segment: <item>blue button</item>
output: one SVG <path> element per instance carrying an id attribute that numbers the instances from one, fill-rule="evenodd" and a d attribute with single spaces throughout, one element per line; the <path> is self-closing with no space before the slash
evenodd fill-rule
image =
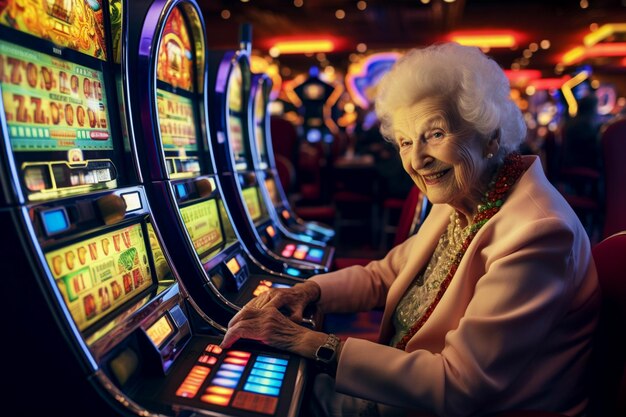
<path id="1" fill-rule="evenodd" d="M 250 375 L 246 382 L 262 385 L 280 388 L 282 384 L 282 380 L 273 379 L 269 378 L 264 378 Z"/>
<path id="2" fill-rule="evenodd" d="M 269 364 L 258 362 L 256 362 L 253 366 L 253 368 L 271 371 L 283 372 L 284 373 L 286 369 L 286 367 L 285 366 Z"/>
<path id="3" fill-rule="evenodd" d="M 258 376 L 268 378 L 280 379 L 281 381 L 284 377 L 284 373 L 281 372 L 265 371 L 258 369 L 252 369 L 250 373 L 250 375 Z"/>
<path id="4" fill-rule="evenodd" d="M 294 268 L 288 267 L 285 272 L 290 275 L 293 276 L 297 277 L 301 275 L 301 272 L 298 270 Z"/>
<path id="5" fill-rule="evenodd" d="M 309 251 L 308 255 L 312 257 L 318 258 L 322 258 L 324 253 L 323 250 L 322 250 L 318 248 L 314 248 Z"/>
<path id="6" fill-rule="evenodd" d="M 287 366 L 288 365 L 288 361 L 289 360 L 272 357 L 263 356 L 259 356 L 255 359 L 259 362 L 281 365 Z"/>
<path id="7" fill-rule="evenodd" d="M 271 387 L 260 385 L 248 383 L 244 385 L 244 390 L 247 391 L 261 394 L 265 394 L 274 396 L 278 396 L 280 391 L 278 388 Z"/>

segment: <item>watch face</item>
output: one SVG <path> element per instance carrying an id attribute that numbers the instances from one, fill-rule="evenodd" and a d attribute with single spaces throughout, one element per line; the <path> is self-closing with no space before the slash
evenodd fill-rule
<path id="1" fill-rule="evenodd" d="M 333 357 L 335 352 L 334 349 L 324 346 L 320 346 L 322 347 L 319 347 L 316 355 L 319 360 L 326 361 L 330 361 Z"/>

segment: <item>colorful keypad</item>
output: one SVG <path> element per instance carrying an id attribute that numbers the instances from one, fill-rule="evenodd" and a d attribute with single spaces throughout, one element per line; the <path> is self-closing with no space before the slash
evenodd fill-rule
<path id="1" fill-rule="evenodd" d="M 265 355 L 254 355 L 249 352 L 237 350 L 224 351 L 217 345 L 209 343 L 176 392 L 177 396 L 187 398 L 199 397 L 200 401 L 214 405 L 226 407 L 230 406 L 236 408 L 270 415 L 275 413 L 278 405 L 278 401 L 288 364 L 288 360 L 282 358 Z"/>

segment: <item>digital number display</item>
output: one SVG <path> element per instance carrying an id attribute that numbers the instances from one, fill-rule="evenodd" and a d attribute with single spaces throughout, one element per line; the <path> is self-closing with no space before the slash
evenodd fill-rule
<path id="1" fill-rule="evenodd" d="M 8 130 L 13 151 L 102 150 L 113 150 L 113 144 L 102 72 L 21 47 L 4 41 L 0 41 L 0 81 Z"/>
<path id="2" fill-rule="evenodd" d="M 235 275 L 239 272 L 241 268 L 236 258 L 231 258 L 226 264 L 227 267 L 232 274 Z"/>
<path id="3" fill-rule="evenodd" d="M 196 126 L 192 101 L 191 99 L 159 89 L 157 89 L 157 108 L 162 141 L 164 151 L 177 150 L 182 154 L 186 151 L 197 151 L 198 147 L 196 136 Z"/>
<path id="4" fill-rule="evenodd" d="M 49 252 L 45 256 L 49 267 L 72 316 L 81 331 L 95 323 L 115 308 L 151 286 L 152 282 L 143 232 L 139 223 L 120 230 L 114 231 Z"/>
<path id="5" fill-rule="evenodd" d="M 146 333 L 151 340 L 155 346 L 160 347 L 167 338 L 172 334 L 173 334 L 174 330 L 168 318 L 164 315 L 148 328 L 146 329 Z"/>
<path id="6" fill-rule="evenodd" d="M 189 206 L 181 208 L 181 216 L 198 255 L 200 256 L 223 242 L 223 237 L 220 226 L 220 221 L 216 199 L 212 199 Z"/>

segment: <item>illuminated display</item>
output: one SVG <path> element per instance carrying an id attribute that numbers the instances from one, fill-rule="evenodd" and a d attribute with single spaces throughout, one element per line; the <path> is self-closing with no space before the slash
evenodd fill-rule
<path id="1" fill-rule="evenodd" d="M 240 117 L 233 115 L 229 115 L 229 141 L 231 148 L 233 154 L 236 162 L 241 160 L 245 158 L 245 152 L 243 140 L 243 129 L 242 122 Z"/>
<path id="2" fill-rule="evenodd" d="M 103 10 L 101 0 L 6 0 L 0 2 L 0 24 L 48 40 L 62 47 L 67 47 L 100 59 L 106 60 L 106 51 Z"/>
<path id="3" fill-rule="evenodd" d="M 232 274 L 235 275 L 239 272 L 241 267 L 236 259 L 237 258 L 231 258 L 226 264 L 227 267 Z"/>
<path id="4" fill-rule="evenodd" d="M 166 22 L 159 48 L 159 52 L 157 66 L 157 78 L 177 88 L 182 88 L 188 91 L 193 91 L 192 69 L 193 65 L 191 43 L 187 27 L 184 21 L 182 14 L 178 8 L 174 8 L 171 13 Z"/>
<path id="5" fill-rule="evenodd" d="M 109 5 L 111 28 L 113 52 L 113 58 L 115 63 L 119 64 L 121 63 L 122 47 L 122 15 L 123 11 L 122 4 L 121 0 L 110 0 Z"/>
<path id="6" fill-rule="evenodd" d="M 156 275 L 159 282 L 167 277 L 171 277 L 171 270 L 167 261 L 163 253 L 163 251 L 158 239 L 152 223 L 147 223 L 147 227 L 150 247 L 152 254 L 154 265 L 156 271 Z"/>
<path id="7" fill-rule="evenodd" d="M 267 178 L 264 182 L 267 190 L 270 196 L 271 200 L 274 205 L 278 206 L 282 204 L 277 190 L 275 181 L 271 178 Z"/>
<path id="8" fill-rule="evenodd" d="M 211 199 L 206 201 L 182 208 L 181 209 L 181 216 L 198 255 L 202 255 L 223 241 L 223 236 L 221 231 L 217 203 L 215 199 Z"/>
<path id="9" fill-rule="evenodd" d="M 228 95 L 228 107 L 230 111 L 237 112 L 242 112 L 243 84 L 243 76 L 241 68 L 239 65 L 235 65 L 232 72 L 229 80 Z"/>
<path id="10" fill-rule="evenodd" d="M 160 347 L 165 340 L 172 334 L 173 334 L 174 330 L 168 318 L 164 315 L 148 328 L 146 329 L 146 333 L 151 340 L 155 346 Z"/>
<path id="11" fill-rule="evenodd" d="M 244 198 L 247 209 L 250 216 L 253 221 L 256 221 L 261 218 L 261 210 L 259 198 L 257 190 L 255 187 L 249 187 L 244 189 L 243 189 L 242 193 Z"/>
<path id="12" fill-rule="evenodd" d="M 101 72 L 12 44 L 0 40 L 0 80 L 9 135 L 13 151 L 72 150 L 112 150 L 113 146 L 107 109 L 107 102 L 104 93 L 104 80 Z"/>
<path id="13" fill-rule="evenodd" d="M 258 88 L 255 96 L 255 110 L 254 114 L 255 120 L 255 131 L 257 150 L 259 155 L 259 159 L 263 162 L 266 158 L 265 135 L 264 128 L 266 105 L 262 88 Z"/>
<path id="14" fill-rule="evenodd" d="M 273 226 L 269 225 L 266 229 L 267 234 L 271 237 L 274 237 L 276 234 L 276 232 Z"/>
<path id="15" fill-rule="evenodd" d="M 192 100 L 188 98 L 165 91 L 157 88 L 157 106 L 162 144 L 168 161 L 168 168 L 172 177 L 188 176 L 201 172 L 197 157 L 187 155 L 188 150 L 194 152 L 198 150 L 198 145 L 196 135 L 195 121 Z"/>
<path id="16" fill-rule="evenodd" d="M 140 223 L 102 235 L 46 253 L 46 260 L 66 304 L 79 329 L 83 330 L 123 303 L 151 286 L 152 282 L 143 232 Z"/>

